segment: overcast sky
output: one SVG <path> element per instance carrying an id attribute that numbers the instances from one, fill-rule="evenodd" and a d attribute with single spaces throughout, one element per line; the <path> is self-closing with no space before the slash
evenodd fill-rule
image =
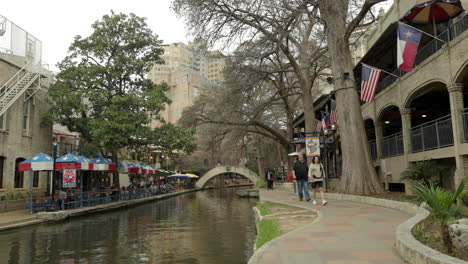
<path id="1" fill-rule="evenodd" d="M 134 13 L 139 16 L 146 17 L 149 26 L 159 37 L 164 43 L 183 42 L 187 42 L 188 38 L 183 21 L 178 20 L 176 16 L 170 9 L 170 0 L 93 0 L 69 1 L 65 0 L 3 0 L 0 6 L 0 14 L 19 26 L 42 41 L 43 46 L 42 51 L 43 56 L 42 60 L 50 65 L 52 70 L 56 70 L 54 65 L 65 57 L 68 48 L 76 35 L 88 36 L 91 32 L 91 24 L 112 10 L 116 12 Z M 393 0 L 388 0 L 386 6 L 389 6 Z"/>
<path id="2" fill-rule="evenodd" d="M 134 13 L 139 16 L 146 17 L 149 26 L 165 43 L 180 42 L 186 42 L 188 40 L 183 22 L 177 19 L 176 15 L 169 9 L 171 0 L 93 0 L 68 1 L 66 0 L 25 0 L 21 1 L 9 0 L 11 1 L 4 0 L 0 5 L 0 14 L 41 40 L 43 45 L 42 51 L 43 55 L 43 61 L 51 65 L 54 65 L 65 57 L 68 48 L 76 35 L 88 36 L 92 31 L 91 24 L 112 10 L 116 12 Z"/>

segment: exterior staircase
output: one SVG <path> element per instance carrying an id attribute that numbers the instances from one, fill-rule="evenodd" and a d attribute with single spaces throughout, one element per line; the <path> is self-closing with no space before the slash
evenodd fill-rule
<path id="1" fill-rule="evenodd" d="M 0 116 L 4 114 L 8 110 L 9 106 L 10 108 L 26 91 L 29 98 L 42 87 L 40 82 L 41 80 L 41 73 L 29 65 L 31 64 L 27 64 L 22 68 L 2 86 L 0 88 Z"/>

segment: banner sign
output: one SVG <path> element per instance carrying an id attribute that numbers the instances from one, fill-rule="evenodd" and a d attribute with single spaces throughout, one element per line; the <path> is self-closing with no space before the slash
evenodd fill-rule
<path id="1" fill-rule="evenodd" d="M 71 188 L 76 187 L 76 169 L 64 169 L 63 172 L 63 187 L 66 188 Z"/>
<path id="2" fill-rule="evenodd" d="M 309 156 L 320 156 L 320 142 L 319 137 L 307 137 L 306 140 L 306 155 Z"/>

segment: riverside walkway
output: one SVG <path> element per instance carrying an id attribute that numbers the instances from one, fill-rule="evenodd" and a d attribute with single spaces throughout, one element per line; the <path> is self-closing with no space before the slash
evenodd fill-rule
<path id="1" fill-rule="evenodd" d="M 249 264 L 263 263 L 268 264 L 292 263 L 299 264 L 304 263 L 311 264 L 368 264 L 372 263 L 387 264 L 394 264 L 405 263 L 399 256 L 395 249 L 395 231 L 397 226 L 411 217 L 399 211 L 382 207 L 345 201 L 328 200 L 328 206 L 312 205 L 312 202 L 298 201 L 297 195 L 289 191 L 279 190 L 270 191 L 262 190 L 260 194 L 261 200 L 281 203 L 298 207 L 319 210 L 319 217 L 312 223 L 284 235 L 258 249 L 250 259 Z"/>

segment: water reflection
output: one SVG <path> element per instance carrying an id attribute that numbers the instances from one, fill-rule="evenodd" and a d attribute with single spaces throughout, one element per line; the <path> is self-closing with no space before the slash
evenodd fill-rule
<path id="1" fill-rule="evenodd" d="M 39 225 L 23 229 L 0 233 L 0 263 L 142 263 L 246 263 L 253 251 L 252 247 L 255 236 L 255 225 L 252 207 L 255 203 L 255 199 L 237 199 L 234 188 L 220 190 L 214 190 L 187 194 L 169 199 L 152 203 L 129 209 L 75 219 L 58 224 Z"/>

